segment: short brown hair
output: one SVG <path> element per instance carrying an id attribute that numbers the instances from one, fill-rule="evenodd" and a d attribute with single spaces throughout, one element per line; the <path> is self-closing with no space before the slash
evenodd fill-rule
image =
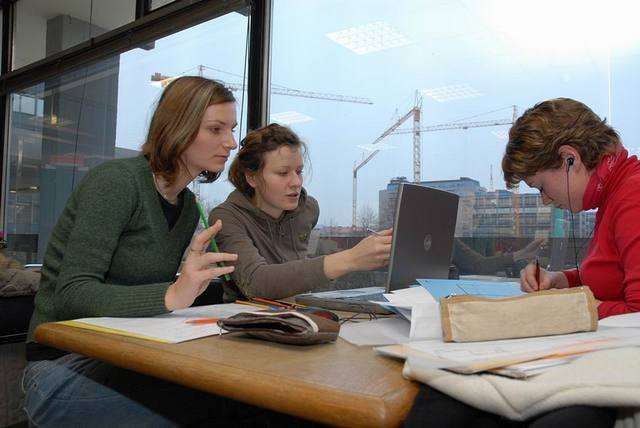
<path id="1" fill-rule="evenodd" d="M 207 108 L 212 105 L 236 101 L 231 91 L 227 88 L 221 82 L 197 76 L 186 76 L 175 79 L 165 88 L 152 117 L 147 138 L 142 147 L 142 153 L 148 158 L 152 171 L 167 181 L 170 185 L 174 183 L 180 170 L 181 155 L 194 141 L 198 133 L 202 119 Z M 219 172 L 204 171 L 200 174 L 202 182 L 211 182 L 218 178 Z"/>
<path id="2" fill-rule="evenodd" d="M 264 158 L 266 153 L 276 150 L 282 146 L 287 146 L 293 148 L 302 148 L 303 153 L 303 157 L 306 157 L 306 145 L 292 130 L 287 127 L 276 124 L 269 125 L 249 132 L 246 136 L 240 143 L 240 148 L 229 169 L 228 178 L 235 188 L 251 199 L 254 195 L 256 190 L 246 181 L 246 173 L 256 174 L 262 170 L 264 166 Z"/>
<path id="3" fill-rule="evenodd" d="M 616 151 L 621 142 L 619 136 L 613 128 L 606 124 L 606 120 L 600 119 L 591 109 L 581 102 L 567 98 L 558 98 L 538 103 L 519 117 L 509 131 L 509 139 L 502 161 L 502 166 L 505 182 L 509 188 L 516 187 L 519 182 L 541 171 L 561 167 L 563 160 L 559 153 L 559 148 L 564 145 L 569 145 L 578 151 L 582 162 L 588 170 L 594 169 L 605 155 Z"/>

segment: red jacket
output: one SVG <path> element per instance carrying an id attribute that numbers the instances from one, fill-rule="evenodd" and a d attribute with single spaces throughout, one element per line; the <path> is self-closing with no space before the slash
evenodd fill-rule
<path id="1" fill-rule="evenodd" d="M 570 286 L 588 285 L 595 297 L 602 302 L 598 308 L 599 318 L 632 312 L 640 311 L 640 162 L 636 156 L 628 157 L 628 152 L 622 147 L 616 154 L 606 156 L 596 168 L 587 185 L 583 199 L 583 210 L 598 208 L 593 236 L 589 244 L 585 258 L 581 262 L 579 274 L 575 269 L 564 271 Z"/>

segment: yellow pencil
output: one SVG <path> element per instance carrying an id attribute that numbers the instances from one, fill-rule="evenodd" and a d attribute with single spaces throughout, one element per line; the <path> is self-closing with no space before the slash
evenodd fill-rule
<path id="1" fill-rule="evenodd" d="M 239 300 L 237 300 L 233 303 L 240 304 L 250 306 L 252 306 L 262 308 L 269 309 L 269 307 L 265 305 L 253 303 L 251 302 Z"/>

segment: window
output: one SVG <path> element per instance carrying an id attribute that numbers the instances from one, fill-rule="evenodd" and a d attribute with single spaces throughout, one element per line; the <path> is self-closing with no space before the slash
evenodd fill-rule
<path id="1" fill-rule="evenodd" d="M 176 0 L 151 0 L 150 10 L 154 10 L 174 2 Z"/>
<path id="2" fill-rule="evenodd" d="M 522 185 L 517 193 L 505 189 L 500 167 L 511 119 L 541 100 L 563 96 L 583 101 L 617 128 L 631 153 L 638 153 L 640 98 L 632 96 L 639 91 L 640 29 L 633 20 L 640 10 L 635 2 L 616 1 L 598 4 L 569 0 L 559 3 L 550 0 L 518 2 L 482 1 L 401 0 L 393 3 L 384 0 L 322 1 L 274 0 L 271 120 L 289 125 L 309 144 L 314 176 L 305 183 L 309 193 L 318 199 L 321 209 L 318 227 L 355 226 L 352 233 L 365 236 L 360 224 L 361 212 L 376 211 L 381 227 L 390 225 L 395 182 L 404 177 L 460 194 L 466 208 L 458 212 L 456 236 L 485 256 L 520 248 L 537 237 L 550 237 L 550 244 L 542 251 L 543 263 L 547 263 L 555 242 L 570 236 L 569 219 L 562 213 L 547 207 L 544 215 L 527 217 L 524 210 L 543 209 L 538 191 Z M 576 215 L 576 236 L 585 242 L 590 232 L 587 212 Z M 357 171 L 357 212 L 351 211 L 354 198 L 351 184 L 354 168 L 377 149 L 381 151 Z M 412 129 L 416 109 L 420 111 L 420 156 L 414 159 L 414 136 Z M 374 141 L 407 113 L 409 117 L 396 131 L 372 147 Z M 313 93 L 307 97 L 286 96 L 289 88 Z"/>
<path id="3" fill-rule="evenodd" d="M 162 90 L 162 78 L 184 75 L 201 75 L 235 84 L 237 100 L 241 100 L 246 41 L 247 17 L 236 12 L 225 15 L 156 41 L 151 44 L 102 60 L 87 67 L 49 79 L 10 96 L 10 109 L 8 167 L 8 195 L 4 229 L 8 240 L 8 254 L 26 263 L 41 262 L 50 234 L 72 191 L 90 169 L 109 159 L 136 156 L 146 136 L 149 120 Z M 196 186 L 193 190 L 199 193 L 206 210 L 221 202 L 232 189 L 225 179 L 215 183 Z M 238 121 L 246 126 L 246 117 L 240 118 L 241 109 L 238 102 Z"/>
<path id="4" fill-rule="evenodd" d="M 135 0 L 99 0 L 83 1 L 61 0 L 51 1 L 29 0 L 21 0 L 16 3 L 15 23 L 14 27 L 13 68 L 16 69 L 45 58 L 133 21 L 135 12 Z"/>

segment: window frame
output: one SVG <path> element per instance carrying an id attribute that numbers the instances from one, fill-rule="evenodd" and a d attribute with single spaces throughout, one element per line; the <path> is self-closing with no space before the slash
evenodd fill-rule
<path id="1" fill-rule="evenodd" d="M 136 0 L 134 21 L 41 60 L 12 71 L 11 67 L 13 30 L 15 6 L 19 0 L 0 0 L 3 18 L 2 37 L 2 53 L 0 63 L 0 135 L 2 139 L 0 146 L 0 228 L 4 226 L 7 206 L 9 123 L 9 94 L 36 84 L 47 79 L 90 64 L 107 57 L 116 55 L 234 11 L 245 9 L 249 19 L 247 66 L 247 107 L 248 129 L 253 129 L 267 124 L 270 90 L 270 56 L 272 0 L 178 0 L 150 12 L 150 0 Z"/>

